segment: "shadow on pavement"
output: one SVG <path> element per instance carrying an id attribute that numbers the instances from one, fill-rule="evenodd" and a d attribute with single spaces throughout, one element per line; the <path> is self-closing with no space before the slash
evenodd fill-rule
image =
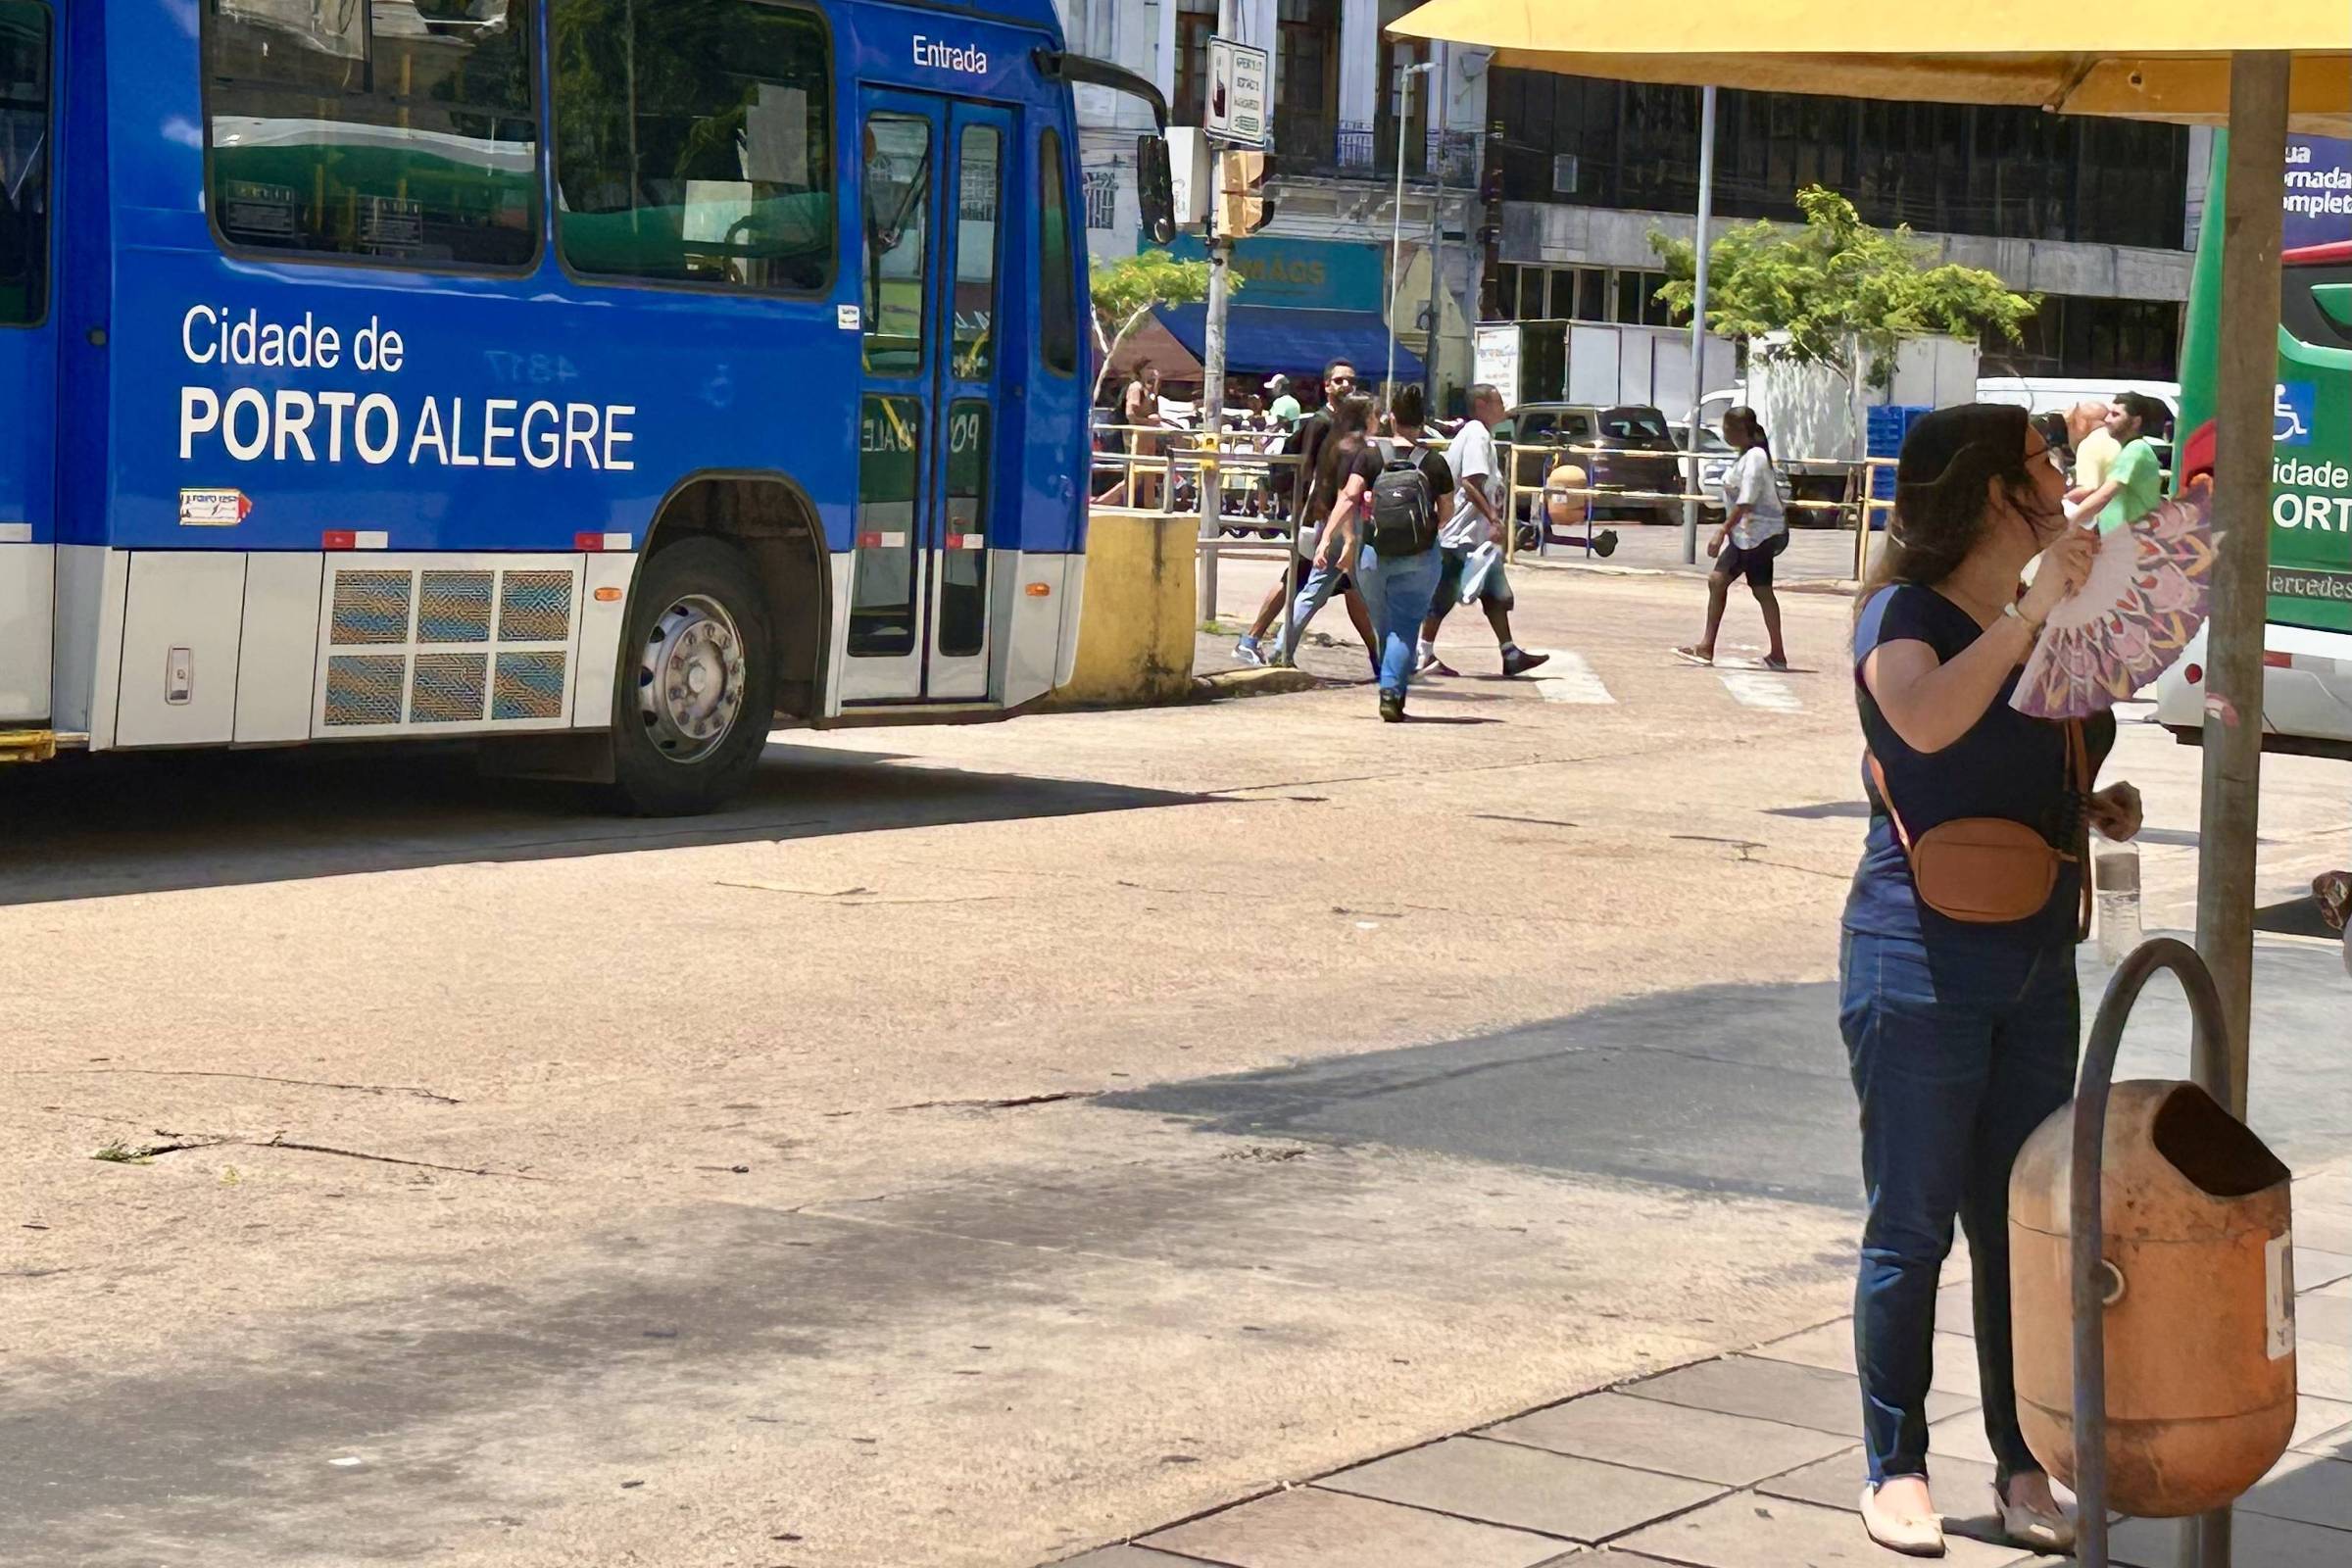
<path id="1" fill-rule="evenodd" d="M 1396 1148 L 1718 1194 L 1740 1195 L 1858 1210 L 1862 1205 L 1856 1106 L 1838 1028 L 1836 982 L 1728 984 L 1638 997 L 1488 1036 L 1298 1062 L 1286 1067 L 1160 1085 L 1100 1098 L 1097 1104 L 1187 1118 L 1208 1133 Z M 2317 1163 L 2352 1152 L 2352 1061 L 2341 1049 L 2345 983 L 2337 948 L 2263 939 L 2256 947 L 2251 1123 L 2291 1166 Z M 2186 1078 L 2190 1023 L 2178 984 L 2162 976 L 2148 986 L 2127 1028 L 2117 1077 Z M 2109 976 L 2089 945 L 2078 958 L 2086 1025 Z"/>
<path id="2" fill-rule="evenodd" d="M 216 752 L 81 757 L 0 773 L 0 906 L 483 861 L 530 860 L 1188 805 L 1205 797 L 1092 782 L 908 766 L 895 754 L 845 752 L 771 742 L 749 787 L 729 809 L 698 817 L 655 819 L 616 815 L 591 786 L 482 777 L 465 749 L 381 747 L 252 753 Z"/>

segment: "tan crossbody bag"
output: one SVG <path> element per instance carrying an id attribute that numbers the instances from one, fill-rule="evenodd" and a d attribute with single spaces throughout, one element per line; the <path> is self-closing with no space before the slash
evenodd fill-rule
<path id="1" fill-rule="evenodd" d="M 2000 817 L 1964 817 L 1941 823 L 1915 839 L 1904 825 L 1878 759 L 1866 751 L 1872 779 L 1909 861 L 1917 894 L 1926 906 L 1957 922 L 1990 924 L 2023 921 L 2041 911 L 2050 898 L 2065 865 L 2087 862 L 2087 811 L 2081 812 L 2074 851 L 2057 850 L 2032 825 Z M 2067 723 L 2068 775 L 2079 793 L 2087 797 L 2091 783 L 2087 747 L 2080 720 Z M 2080 932 L 2088 933 L 2091 893 L 2087 874 L 2082 878 Z"/>

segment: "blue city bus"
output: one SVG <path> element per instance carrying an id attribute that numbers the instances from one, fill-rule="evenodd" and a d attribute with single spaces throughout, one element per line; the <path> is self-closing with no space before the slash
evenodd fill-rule
<path id="1" fill-rule="evenodd" d="M 706 808 L 743 781 L 771 728 L 1000 716 L 1034 705 L 1068 671 L 1078 624 L 1088 464 L 1089 334 L 1072 81 L 1159 96 L 1132 74 L 1068 55 L 1050 0 L 0 0 L 0 755 L 462 735 L 509 769 L 605 780 L 649 813 Z M 1138 158 L 1164 172 L 1165 146 L 1147 136 Z"/>

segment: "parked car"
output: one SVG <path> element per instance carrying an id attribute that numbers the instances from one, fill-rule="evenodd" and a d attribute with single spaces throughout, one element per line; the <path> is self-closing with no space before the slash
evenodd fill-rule
<path id="1" fill-rule="evenodd" d="M 1665 416 L 1653 407 L 1536 403 L 1514 408 L 1494 432 L 1498 445 L 1510 449 L 1508 464 L 1516 486 L 1528 493 L 1539 489 L 1551 468 L 1569 461 L 1586 468 L 1594 489 L 1679 494 L 1679 455 Z M 1680 523 L 1680 501 L 1617 500 L 1595 497 L 1593 518 Z M 1530 518 L 1535 497 L 1522 493 L 1516 506 L 1520 521 Z M 1563 457 L 1559 448 L 1594 449 Z"/>

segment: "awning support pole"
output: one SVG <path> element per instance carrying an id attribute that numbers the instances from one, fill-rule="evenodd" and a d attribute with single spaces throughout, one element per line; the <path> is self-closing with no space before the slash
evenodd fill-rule
<path id="1" fill-rule="evenodd" d="M 2242 1120 L 2246 1113 L 2267 611 L 2271 479 L 2280 301 L 2281 179 L 2286 133 L 2290 56 L 2282 51 L 2248 51 L 2233 56 L 2218 347 L 2214 525 L 2220 539 L 2209 622 L 2196 945 L 2216 982 L 2226 1026 L 2216 1040 L 2199 1031 L 2192 1076 Z M 2232 1516 L 2226 1508 L 2190 1521 L 2180 1533 L 2180 1568 L 2230 1568 Z"/>

